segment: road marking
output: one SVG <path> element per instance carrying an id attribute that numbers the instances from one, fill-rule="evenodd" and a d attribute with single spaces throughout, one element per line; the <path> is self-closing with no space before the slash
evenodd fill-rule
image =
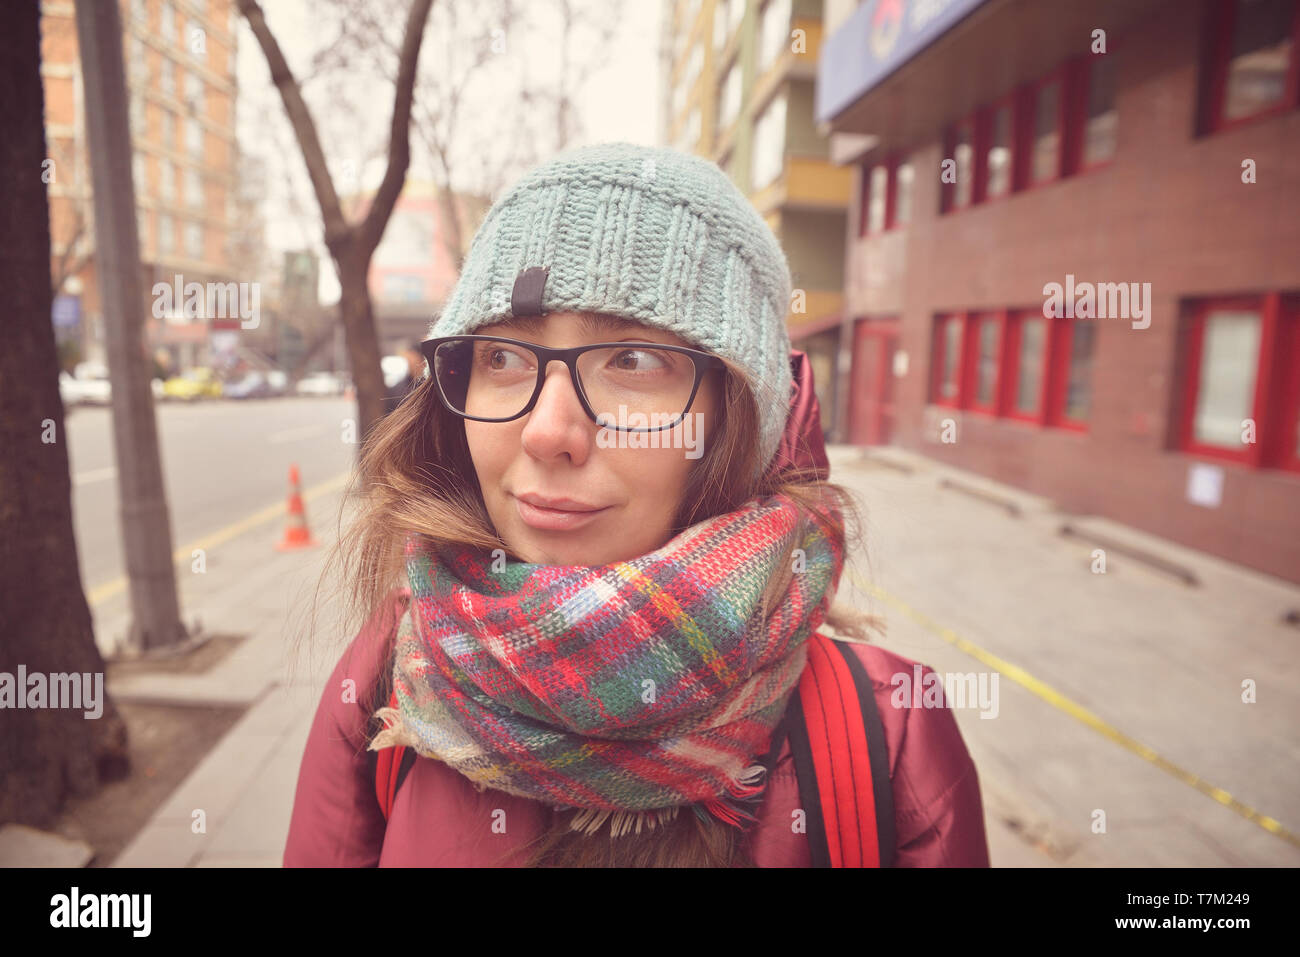
<path id="1" fill-rule="evenodd" d="M 112 478 L 116 475 L 117 471 L 115 467 L 107 467 L 95 470 L 91 470 L 77 475 L 73 478 L 74 485 L 84 485 Z"/>
<path id="2" fill-rule="evenodd" d="M 268 437 L 268 444 L 276 444 L 308 438 L 324 433 L 327 428 L 323 425 L 310 425 L 283 430 L 272 434 Z"/>
<path id="3" fill-rule="evenodd" d="M 892 605 L 915 622 L 955 647 L 999 672 L 1059 710 L 1063 711 L 1127 750 L 1137 755 L 1189 786 L 1220 803 L 1274 835 L 1300 848 L 1300 836 L 1288 829 L 1278 821 L 1233 798 L 1226 790 L 1219 788 L 1166 759 L 1153 749 L 1126 735 L 1090 711 L 1031 675 L 1023 669 L 1002 659 L 956 634 L 953 630 L 943 627 L 877 586 L 869 585 L 850 567 L 848 571 L 853 582 L 858 588 Z"/>
<path id="4" fill-rule="evenodd" d="M 252 529 L 285 515 L 286 505 L 282 502 L 262 509 L 203 538 L 176 549 L 172 557 L 175 564 L 189 564 L 195 549 L 210 550 Z M 87 593 L 87 602 L 94 607 L 126 589 L 127 577 L 122 576 L 97 586 Z M 332 492 L 344 486 L 351 475 L 349 471 L 340 474 L 303 492 L 302 499 L 307 502 Z"/>

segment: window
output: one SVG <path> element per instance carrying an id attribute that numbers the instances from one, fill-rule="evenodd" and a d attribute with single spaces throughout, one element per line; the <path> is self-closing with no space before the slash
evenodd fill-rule
<path id="1" fill-rule="evenodd" d="M 191 167 L 185 170 L 185 201 L 188 206 L 203 206 L 203 190 L 201 177 L 197 169 Z"/>
<path id="2" fill-rule="evenodd" d="M 950 127 L 945 160 L 954 160 L 950 168 L 954 182 L 944 182 L 944 212 L 967 207 L 972 203 L 975 168 L 974 123 L 969 118 Z"/>
<path id="3" fill-rule="evenodd" d="M 163 42 L 169 45 L 174 43 L 176 39 L 175 10 L 171 0 L 162 0 L 160 26 L 160 32 Z"/>
<path id="4" fill-rule="evenodd" d="M 737 59 L 728 70 L 723 84 L 718 116 L 718 128 L 721 133 L 729 128 L 738 115 L 741 101 L 741 65 Z"/>
<path id="5" fill-rule="evenodd" d="M 171 253 L 174 247 L 173 221 L 170 215 L 158 215 L 158 252 L 159 256 L 167 255 Z"/>
<path id="6" fill-rule="evenodd" d="M 174 200 L 175 190 L 174 167 L 170 160 L 160 159 L 159 195 L 162 200 L 169 203 Z"/>
<path id="7" fill-rule="evenodd" d="M 991 199 L 1006 195 L 1011 191 L 1013 168 L 1013 114 L 1011 101 L 1005 101 L 991 108 L 987 121 L 989 128 L 984 181 L 983 199 Z"/>
<path id="8" fill-rule="evenodd" d="M 786 96 L 783 92 L 774 97 L 755 124 L 751 172 L 751 189 L 757 191 L 767 186 L 781 174 L 784 164 L 786 113 Z"/>
<path id="9" fill-rule="evenodd" d="M 129 122 L 131 133 L 135 136 L 139 137 L 144 135 L 146 131 L 146 115 L 144 98 L 137 92 L 130 94 L 129 105 Z"/>
<path id="10" fill-rule="evenodd" d="M 1040 422 L 1044 406 L 1043 401 L 1047 377 L 1048 320 L 1040 313 L 1022 312 L 1013 315 L 1010 330 L 1010 353 L 1014 358 L 1014 391 L 1010 399 L 1009 415 Z"/>
<path id="11" fill-rule="evenodd" d="M 203 259 L 203 234 L 201 225 L 196 222 L 188 222 L 185 226 L 185 250 L 187 257 L 197 260 Z"/>
<path id="12" fill-rule="evenodd" d="M 161 65 L 161 73 L 160 84 L 162 92 L 169 97 L 175 97 L 176 93 L 175 63 L 164 55 Z"/>
<path id="13" fill-rule="evenodd" d="M 888 167 L 881 162 L 869 168 L 866 185 L 866 203 L 863 221 L 863 234 L 878 233 L 884 229 L 886 212 L 889 177 Z"/>
<path id="14" fill-rule="evenodd" d="M 1073 319 L 1056 319 L 1055 323 L 1063 326 L 1066 335 L 1060 337 L 1065 343 L 1065 362 L 1067 370 L 1064 382 L 1064 393 L 1059 404 L 1059 417 L 1058 424 L 1082 427 L 1088 416 L 1090 401 L 1090 386 L 1096 327 L 1094 321 Z"/>
<path id="15" fill-rule="evenodd" d="M 1228 128 L 1240 122 L 1267 115 L 1295 105 L 1297 86 L 1297 34 L 1300 30 L 1300 6 L 1293 0 L 1221 0 L 1213 15 L 1217 27 L 1211 31 L 1213 47 L 1210 55 L 1208 96 L 1209 106 L 1208 126 L 1212 129 Z"/>
<path id="16" fill-rule="evenodd" d="M 1115 102 L 1116 80 L 1115 58 L 1113 54 L 1093 55 L 1088 62 L 1086 113 L 1084 119 L 1082 160 L 1081 167 L 1085 169 L 1104 163 L 1113 158 L 1116 149 L 1118 116 Z"/>
<path id="17" fill-rule="evenodd" d="M 768 0 L 762 9 L 761 17 L 758 71 L 759 76 L 774 65 L 777 61 L 789 48 L 791 12 L 791 0 Z"/>
<path id="18" fill-rule="evenodd" d="M 206 32 L 197 20 L 191 19 L 187 20 L 184 38 L 185 45 L 190 55 L 200 62 L 206 59 Z"/>
<path id="19" fill-rule="evenodd" d="M 184 86 L 186 107 L 194 114 L 202 115 L 204 102 L 204 84 L 201 78 L 194 72 L 186 72 Z"/>
<path id="20" fill-rule="evenodd" d="M 911 159 L 899 161 L 894 169 L 894 208 L 889 227 L 906 225 L 912 221 L 912 200 L 915 176 L 915 169 Z"/>
<path id="21" fill-rule="evenodd" d="M 964 316 L 960 314 L 951 314 L 938 317 L 936 321 L 932 361 L 933 378 L 931 396 L 933 403 L 957 407 L 960 402 L 961 347 Z"/>
<path id="22" fill-rule="evenodd" d="M 998 396 L 999 370 L 1001 359 L 1001 338 L 1002 324 L 998 315 L 993 313 L 978 313 L 972 319 L 972 328 L 975 334 L 974 343 L 975 352 L 972 358 L 974 365 L 974 387 L 969 404 L 969 408 L 996 414 L 999 410 Z"/>
<path id="23" fill-rule="evenodd" d="M 1277 467 L 1300 470 L 1300 448 L 1297 444 L 1297 420 L 1300 416 L 1300 313 L 1295 296 L 1285 297 L 1275 292 L 1258 297 L 1212 300 L 1196 304 L 1191 315 L 1184 370 L 1184 398 L 1180 428 L 1182 448 L 1193 453 L 1232 460 L 1258 467 Z"/>
<path id="24" fill-rule="evenodd" d="M 1063 111 L 1064 104 L 1062 75 L 1058 73 L 1032 87 L 1032 138 L 1029 165 L 1029 180 L 1032 185 L 1038 185 L 1056 180 L 1061 175 Z"/>
<path id="25" fill-rule="evenodd" d="M 177 141 L 176 132 L 176 119 L 175 115 L 171 110 L 164 108 L 162 112 L 162 144 L 165 149 L 172 150 L 176 148 Z"/>
<path id="26" fill-rule="evenodd" d="M 132 163 L 133 185 L 138 201 L 146 182 L 145 157 L 140 151 L 133 151 L 132 158 Z"/>
<path id="27" fill-rule="evenodd" d="M 201 124 L 195 119 L 191 118 L 186 124 L 186 150 L 191 157 L 197 159 L 201 158 L 203 154 L 203 132 Z"/>
<path id="28" fill-rule="evenodd" d="M 424 296 L 424 279 L 419 275 L 392 273 L 384 276 L 382 283 L 382 296 L 384 300 L 391 302 L 420 302 Z"/>

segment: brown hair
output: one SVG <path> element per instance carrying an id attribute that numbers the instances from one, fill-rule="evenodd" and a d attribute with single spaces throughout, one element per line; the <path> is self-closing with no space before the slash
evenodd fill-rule
<path id="1" fill-rule="evenodd" d="M 354 500 L 360 513 L 338 540 L 317 586 L 317 596 L 331 569 L 339 567 L 348 635 L 405 582 L 403 544 L 408 534 L 419 533 L 434 541 L 510 551 L 489 520 L 466 443 L 463 420 L 444 408 L 431 377 L 427 375 L 398 408 L 378 423 L 366 441 L 339 515 Z M 786 471 L 776 478 L 755 479 L 757 449 L 751 439 L 757 432 L 758 410 L 740 367 L 724 359 L 724 384 L 712 440 L 691 471 L 672 534 L 708 518 L 732 511 L 753 497 L 781 492 L 797 501 L 807 521 L 816 521 L 837 542 L 849 564 L 860 524 L 857 507 L 848 490 L 820 479 L 810 471 Z M 751 866 L 740 830 L 712 819 L 703 820 L 686 806 L 670 821 L 639 834 L 587 836 L 571 829 L 568 814 L 552 811 L 552 826 L 531 845 L 526 866 Z M 884 630 L 876 617 L 833 605 L 825 622 L 840 634 L 865 642 L 868 629 Z M 772 577 L 763 597 L 763 618 L 788 587 L 792 563 L 786 560 L 784 575 Z M 389 668 L 381 669 L 380 684 L 370 702 L 385 700 Z M 313 602 L 311 633 L 318 604 Z"/>

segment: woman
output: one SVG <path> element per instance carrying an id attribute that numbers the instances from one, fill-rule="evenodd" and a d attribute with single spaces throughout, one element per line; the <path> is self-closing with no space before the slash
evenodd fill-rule
<path id="1" fill-rule="evenodd" d="M 610 143 L 569 152 L 530 172 L 493 206 L 476 236 L 458 285 L 422 347 L 431 372 L 369 438 L 358 472 L 363 510 L 339 546 L 351 597 L 368 618 L 329 679 L 303 756 L 285 865 L 809 866 L 789 745 L 768 756 L 774 731 L 805 667 L 808 637 L 824 624 L 859 639 L 871 619 L 830 609 L 850 541 L 851 499 L 829 482 L 807 362 L 793 370 L 785 318 L 792 285 L 784 254 L 759 215 L 715 164 L 672 151 Z M 870 675 L 885 732 L 901 865 L 988 866 L 977 775 L 950 712 L 893 708 L 891 674 L 912 674 L 912 662 L 864 643 L 852 645 Z M 384 820 L 376 790 L 374 752 L 397 744 L 419 753 Z"/>

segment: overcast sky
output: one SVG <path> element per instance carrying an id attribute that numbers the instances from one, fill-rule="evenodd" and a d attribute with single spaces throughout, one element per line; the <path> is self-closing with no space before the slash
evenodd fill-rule
<path id="1" fill-rule="evenodd" d="M 273 262 L 279 262 L 281 251 L 309 245 L 322 254 L 322 302 L 336 301 L 339 289 L 321 241 L 319 212 L 306 178 L 305 169 L 278 96 L 270 84 L 265 59 L 246 23 L 241 18 L 237 67 L 239 94 L 237 126 L 242 151 L 266 164 L 266 240 Z M 572 144 L 617 140 L 653 144 L 657 141 L 660 103 L 658 54 L 661 8 L 660 0 L 586 0 L 615 11 L 616 32 L 605 62 L 578 95 L 580 131 Z M 392 85 L 364 72 L 350 70 L 308 85 L 307 94 L 339 192 L 338 169 L 357 169 L 361 188 L 372 186 L 382 176 L 384 163 L 378 156 L 386 144 L 392 105 Z M 295 74 L 302 77 L 313 55 L 333 37 L 336 28 L 305 0 L 266 0 L 266 18 Z M 454 183 L 460 189 L 479 189 L 473 178 L 483 152 L 495 149 L 492 122 L 511 83 L 487 76 L 480 84 L 461 137 L 465 153 L 456 165 L 468 181 Z M 523 0 L 532 26 L 502 35 L 507 45 L 514 45 L 514 63 L 530 77 L 544 77 L 557 65 L 555 33 L 547 29 L 551 0 Z M 429 69 L 449 55 L 431 19 L 421 56 L 421 69 Z M 413 135 L 413 159 L 408 178 L 424 178 L 427 174 L 423 144 Z M 575 56 L 584 56 L 591 37 L 575 33 Z M 537 139 L 549 151 L 554 140 Z M 343 98 L 353 104 L 350 110 L 339 104 Z M 340 100 L 330 99 L 333 88 Z"/>

